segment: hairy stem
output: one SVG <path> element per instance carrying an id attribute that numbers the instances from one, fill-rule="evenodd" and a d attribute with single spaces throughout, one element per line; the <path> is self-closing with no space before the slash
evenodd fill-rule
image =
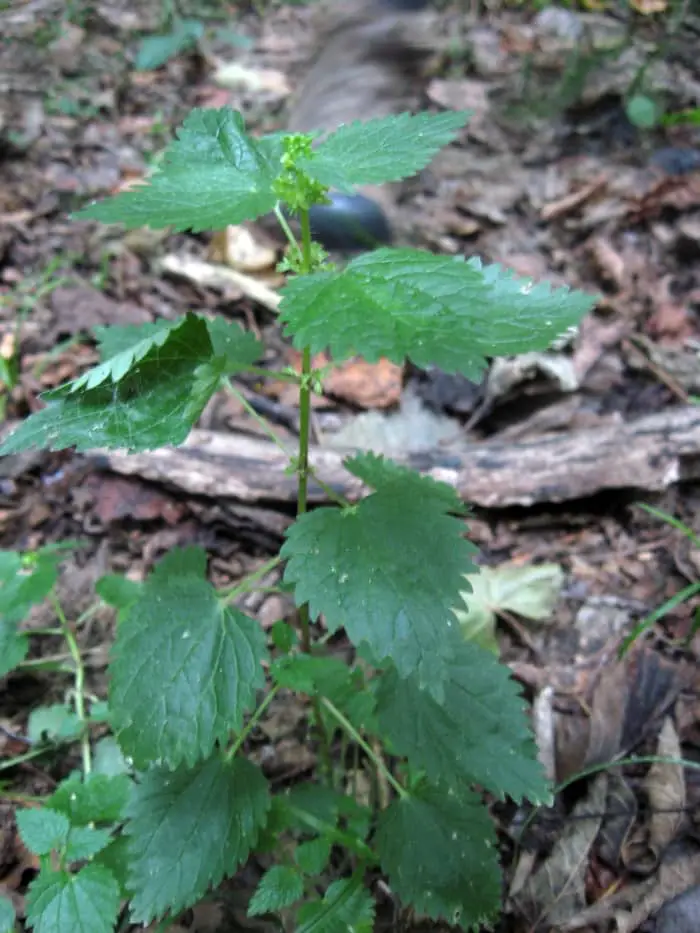
<path id="1" fill-rule="evenodd" d="M 234 398 L 238 401 L 253 420 L 261 427 L 271 440 L 284 454 L 288 456 L 288 452 L 284 443 L 268 421 L 258 413 L 241 391 L 234 386 L 228 378 L 223 384 L 226 391 Z"/>
<path id="2" fill-rule="evenodd" d="M 297 464 L 298 483 L 297 506 L 297 518 L 306 513 L 308 505 L 308 492 L 312 369 L 311 362 L 311 350 L 308 346 L 303 349 L 301 379 L 299 401 L 300 418 L 299 431 L 299 448 Z M 326 732 L 318 698 L 314 697 L 312 701 L 316 732 L 318 737 L 321 757 L 327 781 L 332 786 L 333 777 L 329 738 Z M 311 271 L 312 247 L 309 212 L 304 209 L 301 213 L 302 255 L 302 274 Z M 312 650 L 309 608 L 307 603 L 299 608 L 298 616 L 301 644 L 303 652 L 310 654 Z"/>
<path id="3" fill-rule="evenodd" d="M 253 585 L 255 581 L 266 575 L 274 569 L 280 562 L 281 558 L 277 555 L 249 574 L 237 583 L 230 587 L 225 588 L 219 591 L 218 596 L 227 604 L 232 603 L 235 599 L 254 588 Z"/>
<path id="4" fill-rule="evenodd" d="M 61 628 L 62 634 L 67 644 L 74 666 L 75 690 L 75 710 L 82 727 L 81 742 L 81 748 L 82 762 L 84 775 L 90 774 L 92 767 L 89 732 L 85 704 L 85 669 L 77 640 L 58 599 L 52 595 L 52 602 Z"/>
<path id="5" fill-rule="evenodd" d="M 394 777 L 381 759 L 372 748 L 344 715 L 331 701 L 324 697 L 321 701 L 322 704 L 331 715 L 365 753 L 373 763 L 378 772 L 387 781 L 400 797 L 404 798 L 408 796 L 406 791 Z"/>
<path id="6" fill-rule="evenodd" d="M 267 694 L 261 703 L 255 711 L 235 742 L 225 755 L 225 759 L 228 763 L 233 760 L 247 738 L 253 730 L 264 714 L 266 710 L 279 690 L 279 686 L 274 686 Z"/>

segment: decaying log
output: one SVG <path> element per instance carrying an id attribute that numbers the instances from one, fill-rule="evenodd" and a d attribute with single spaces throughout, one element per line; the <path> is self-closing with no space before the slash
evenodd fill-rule
<path id="1" fill-rule="evenodd" d="M 700 405 L 670 409 L 631 422 L 568 433 L 553 434 L 522 442 L 485 441 L 457 453 L 441 451 L 407 458 L 402 462 L 453 486 L 465 502 L 491 508 L 561 502 L 584 498 L 603 491 L 631 489 L 657 493 L 675 483 L 700 477 Z M 191 495 L 249 503 L 292 503 L 296 497 L 295 477 L 284 473 L 289 461 L 270 441 L 249 436 L 194 430 L 183 446 L 130 455 L 112 451 L 100 452 L 100 463 L 118 473 L 161 483 Z M 322 481 L 352 501 L 366 493 L 362 484 L 342 467 L 343 452 L 317 447 L 311 450 L 311 464 Z M 318 484 L 310 483 L 310 501 L 319 505 L 329 498 Z"/>

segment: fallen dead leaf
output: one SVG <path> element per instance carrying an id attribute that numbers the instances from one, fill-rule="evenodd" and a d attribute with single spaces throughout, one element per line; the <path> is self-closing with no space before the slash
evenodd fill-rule
<path id="1" fill-rule="evenodd" d="M 654 933 L 697 933 L 698 923 L 698 917 L 700 917 L 700 885 L 696 885 L 664 904 L 654 916 Z"/>
<path id="2" fill-rule="evenodd" d="M 553 708 L 554 691 L 551 685 L 546 685 L 537 695 L 533 704 L 532 713 L 532 724 L 538 751 L 538 758 L 544 769 L 547 779 L 556 782 L 556 735 Z"/>
<path id="3" fill-rule="evenodd" d="M 552 614 L 564 582 L 564 572 L 558 564 L 544 564 L 520 566 L 512 562 L 493 567 L 482 567 L 478 573 L 466 575 L 472 591 L 462 591 L 460 595 L 466 607 L 454 610 L 465 638 L 497 652 L 498 646 L 495 633 L 496 621 L 500 613 L 513 613 L 535 623 L 546 623 L 552 620 Z"/>
<path id="4" fill-rule="evenodd" d="M 637 796 L 623 773 L 616 768 L 609 772 L 608 790 L 605 809 L 605 815 L 596 844 L 599 858 L 615 871 L 628 866 L 626 859 L 626 848 L 630 832 L 636 821 L 638 810 Z"/>
<path id="5" fill-rule="evenodd" d="M 323 382 L 324 390 L 329 394 L 362 408 L 369 409 L 386 409 L 398 403 L 401 397 L 403 371 L 402 367 L 384 358 L 373 364 L 360 359 L 348 361 L 331 370 Z"/>
<path id="6" fill-rule="evenodd" d="M 537 925 L 543 920 L 557 928 L 586 905 L 586 876 L 588 868 L 588 855 L 597 835 L 601 822 L 606 800 L 608 779 L 607 774 L 601 773 L 595 778 L 586 797 L 574 807 L 569 822 L 546 860 L 527 881 L 515 901 Z"/>
<path id="7" fill-rule="evenodd" d="M 676 836 L 684 820 L 684 809 L 686 802 L 686 786 L 683 766 L 666 762 L 655 762 L 648 771 L 644 785 L 652 812 L 650 822 L 650 842 L 657 855 L 665 849 Z M 656 754 L 660 757 L 678 759 L 682 757 L 680 741 L 671 717 L 666 717 L 659 736 Z"/>
<path id="8" fill-rule="evenodd" d="M 588 183 L 559 199 L 544 206 L 540 212 L 542 220 L 551 221 L 567 215 L 581 206 L 598 194 L 603 191 L 608 182 L 607 174 L 601 174 Z"/>
<path id="9" fill-rule="evenodd" d="M 228 89 L 243 88 L 250 91 L 268 91 L 280 96 L 287 96 L 291 91 L 286 75 L 279 70 L 266 68 L 250 68 L 238 62 L 221 62 L 213 74 L 213 81 L 220 86 Z"/>
<path id="10" fill-rule="evenodd" d="M 629 0 L 629 4 L 634 10 L 642 15 L 652 15 L 665 12 L 668 6 L 667 0 Z"/>
<path id="11" fill-rule="evenodd" d="M 684 844 L 676 849 L 664 859 L 651 886 L 644 888 L 637 894 L 632 886 L 627 891 L 627 902 L 630 906 L 630 910 L 620 910 L 615 915 L 618 933 L 635 933 L 651 914 L 672 898 L 682 893 L 692 886 L 700 883 L 700 853 L 695 846 Z"/>
<path id="12" fill-rule="evenodd" d="M 599 271 L 604 279 L 612 283 L 617 290 L 621 290 L 627 279 L 626 263 L 623 257 L 606 236 L 594 236 L 588 245 L 588 249 Z"/>
<path id="13" fill-rule="evenodd" d="M 272 311 L 277 313 L 281 298 L 269 285 L 251 276 L 219 264 L 214 264 L 194 257 L 169 254 L 160 259 L 159 265 L 162 270 L 202 286 L 226 290 L 235 289 Z"/>
<path id="14" fill-rule="evenodd" d="M 247 227 L 240 225 L 230 225 L 223 230 L 218 231 L 213 235 L 210 245 L 210 259 L 214 262 L 223 263 L 243 273 L 255 273 L 274 269 L 277 261 L 277 250 L 259 241 Z"/>

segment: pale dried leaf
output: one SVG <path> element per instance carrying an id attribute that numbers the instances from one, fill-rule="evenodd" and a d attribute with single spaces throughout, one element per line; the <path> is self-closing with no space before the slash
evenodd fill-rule
<path id="1" fill-rule="evenodd" d="M 601 773 L 596 777 L 587 796 L 575 806 L 570 820 L 560 838 L 555 844 L 549 857 L 528 880 L 516 900 L 530 915 L 535 914 L 540 919 L 546 918 L 548 925 L 559 926 L 584 907 L 586 902 L 585 880 L 587 869 L 587 857 L 599 830 L 606 801 L 608 780 L 607 774 Z"/>
<path id="2" fill-rule="evenodd" d="M 683 820 L 686 795 L 684 771 L 682 765 L 657 762 L 652 765 L 645 780 L 645 788 L 652 813 L 650 823 L 650 842 L 657 853 L 664 850 L 675 837 Z M 666 717 L 660 732 L 656 753 L 660 757 L 681 759 L 680 741 L 671 717 Z"/>
<path id="3" fill-rule="evenodd" d="M 700 853 L 695 849 L 684 848 L 676 851 L 662 862 L 653 887 L 639 900 L 634 900 L 630 897 L 631 910 L 618 912 L 615 917 L 618 933 L 635 933 L 650 915 L 671 899 L 700 881 Z"/>
<path id="4" fill-rule="evenodd" d="M 538 757 L 544 769 L 548 780 L 556 782 L 556 733 L 553 706 L 554 690 L 551 685 L 546 685 L 538 694 L 533 704 L 532 720 L 538 752 Z"/>

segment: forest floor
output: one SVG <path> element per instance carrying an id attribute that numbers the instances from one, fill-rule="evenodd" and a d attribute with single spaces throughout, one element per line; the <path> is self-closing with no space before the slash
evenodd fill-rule
<path id="1" fill-rule="evenodd" d="M 640 501 L 667 511 L 699 536 L 700 390 L 700 128 L 684 125 L 637 129 L 625 114 L 625 98 L 647 59 L 644 81 L 671 114 L 700 103 L 700 19 L 687 19 L 668 37 L 659 18 L 638 16 L 632 36 L 625 36 L 625 15 L 547 10 L 545 14 L 449 4 L 435 20 L 436 58 L 425 86 L 424 106 L 474 111 L 465 133 L 405 189 L 397 209 L 399 241 L 445 254 L 476 255 L 529 277 L 599 293 L 600 301 L 569 344 L 551 352 L 499 361 L 481 386 L 436 372 L 351 361 L 327 382 L 314 413 L 323 442 L 380 448 L 393 456 L 462 464 L 464 497 L 474 506 L 469 529 L 490 575 L 471 634 L 494 646 L 527 690 L 540 749 L 555 784 L 629 756 L 683 757 L 691 764 L 627 764 L 572 783 L 521 837 L 522 812 L 496 807 L 506 872 L 504 930 L 665 931 L 662 904 L 700 883 L 700 690 L 698 600 L 674 605 L 620 661 L 617 648 L 638 622 L 700 578 L 699 540 L 641 509 Z M 278 359 L 298 363 L 263 298 L 282 283 L 264 236 L 235 229 L 225 238 L 123 230 L 70 219 L 70 212 L 141 177 L 193 106 L 238 108 L 256 132 L 278 129 L 311 47 L 310 8 L 289 5 L 264 11 L 201 2 L 189 13 L 210 28 L 198 49 L 182 52 L 154 71 L 135 69 L 138 36 L 159 32 L 160 3 L 29 1 L 0 13 L 0 354 L 19 363 L 17 385 L 1 392 L 6 430 L 41 405 L 39 394 L 77 375 L 97 360 L 92 327 L 172 319 L 189 310 L 222 314 L 259 333 Z M 94 582 L 109 571 L 140 579 L 172 547 L 198 543 L 208 550 L 212 582 L 227 585 L 264 563 L 277 549 L 291 516 L 289 484 L 275 459 L 252 462 L 235 478 L 250 487 L 243 502 L 170 465 L 156 467 L 145 458 L 131 470 L 120 456 L 103 463 L 69 452 L 17 454 L 0 460 L 0 547 L 24 551 L 71 539 L 82 544 L 65 559 L 58 593 L 67 617 L 76 620 L 94 599 Z M 30 713 L 61 700 L 70 682 L 60 670 L 27 670 L 0 681 L 0 888 L 21 908 L 35 864 L 14 829 L 14 799 L 49 792 L 78 762 L 74 749 L 58 746 L 15 764 L 33 745 L 27 731 Z M 252 749 L 278 786 L 313 776 L 317 758 L 303 739 L 307 708 L 285 701 L 272 706 Z M 175 928 L 198 932 L 277 929 L 265 921 L 246 919 L 244 907 L 260 868 L 251 864 L 207 903 L 185 913 Z M 91 692 L 103 697 L 114 618 L 106 609 L 80 631 Z M 250 386 L 246 398 L 290 439 L 297 429 L 295 401 L 285 385 Z M 264 439 L 244 408 L 222 394 L 204 411 L 200 429 Z M 245 605 L 267 628 L 291 609 L 279 595 L 259 596 Z M 497 448 L 507 465 L 490 479 L 478 457 Z M 219 262 L 240 273 L 226 280 L 206 273 Z M 48 638 L 31 656 L 48 659 L 58 646 Z M 533 472 L 521 467 L 534 448 L 543 453 Z M 536 620 L 519 611 L 525 598 L 537 603 Z M 610 440 L 601 456 L 589 454 L 602 437 Z M 46 608 L 30 625 L 47 623 Z"/>

